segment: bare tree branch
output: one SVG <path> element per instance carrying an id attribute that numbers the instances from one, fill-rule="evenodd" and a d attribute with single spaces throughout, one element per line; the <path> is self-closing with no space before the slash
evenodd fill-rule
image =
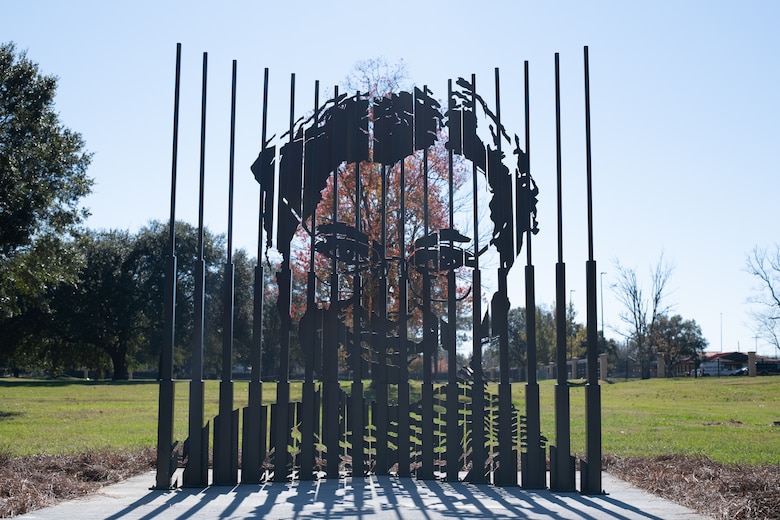
<path id="1" fill-rule="evenodd" d="M 777 349 L 780 347 L 780 245 L 775 244 L 773 251 L 756 246 L 747 258 L 746 265 L 746 271 L 758 279 L 759 286 L 755 295 L 749 300 L 759 306 L 752 313 L 756 326 L 758 335 Z"/>
<path id="2" fill-rule="evenodd" d="M 630 327 L 624 335 L 633 345 L 642 364 L 643 377 L 649 376 L 649 363 L 653 348 L 652 341 L 654 330 L 659 319 L 667 314 L 672 306 L 666 304 L 667 288 L 669 280 L 673 271 L 673 266 L 665 262 L 662 253 L 651 273 L 651 280 L 652 284 L 650 297 L 646 298 L 635 269 L 622 266 L 618 260 L 614 261 L 618 274 L 618 281 L 611 286 L 618 299 L 622 304 L 624 309 L 618 317 Z"/>

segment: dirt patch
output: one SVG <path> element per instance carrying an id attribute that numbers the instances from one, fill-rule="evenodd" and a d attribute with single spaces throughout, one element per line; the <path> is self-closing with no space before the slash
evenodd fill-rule
<path id="1" fill-rule="evenodd" d="M 732 420 L 724 421 L 712 422 L 704 423 L 703 422 L 704 426 L 714 426 L 729 425 L 738 426 L 743 424 L 743 422 L 738 420 L 730 419 Z"/>
<path id="2" fill-rule="evenodd" d="M 674 455 L 649 458 L 633 457 L 629 458 L 605 457 L 605 469 L 615 476 L 647 491 L 716 518 L 744 520 L 751 519 L 780 519 L 780 465 L 727 465 L 714 462 L 707 458 Z"/>
<path id="3" fill-rule="evenodd" d="M 141 451 L 124 453 L 106 451 L 85 453 L 74 455 L 38 455 L 22 457 L 12 457 L 7 454 L 0 453 L 0 518 L 6 518 L 56 504 L 61 501 L 81 497 L 94 492 L 105 485 L 115 483 L 155 467 L 155 449 L 146 449 Z"/>

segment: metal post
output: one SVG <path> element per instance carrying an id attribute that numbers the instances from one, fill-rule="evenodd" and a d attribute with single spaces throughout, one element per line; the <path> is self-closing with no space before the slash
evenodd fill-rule
<path id="1" fill-rule="evenodd" d="M 234 386 L 232 378 L 233 358 L 233 322 L 235 279 L 235 267 L 233 263 L 233 212 L 235 132 L 236 89 L 237 63 L 234 59 L 232 71 L 232 86 L 229 161 L 227 250 L 227 256 L 224 269 L 223 338 L 221 377 L 219 392 L 219 414 L 215 423 L 214 460 L 214 483 L 221 485 L 235 485 L 238 481 L 238 432 L 233 423 L 238 421 L 234 417 L 233 403 L 234 399 Z"/>
<path id="2" fill-rule="evenodd" d="M 545 452 L 541 442 L 541 429 L 539 388 L 536 371 L 537 365 L 535 284 L 535 274 L 532 259 L 532 226 L 529 226 L 526 237 L 527 264 L 525 270 L 527 361 L 526 408 L 526 464 L 521 464 L 522 474 L 522 486 L 527 489 L 546 489 L 546 461 Z M 530 108 L 529 75 L 528 61 L 524 61 L 525 131 L 525 143 L 528 168 L 528 173 L 530 176 Z M 519 199 L 519 188 L 516 199 Z M 520 234 L 518 240 L 523 239 Z"/>
<path id="3" fill-rule="evenodd" d="M 353 378 L 351 390 L 351 406 L 350 421 L 352 432 L 352 477 L 363 477 L 365 473 L 364 454 L 364 441 L 365 419 L 363 411 L 364 397 L 363 399 L 362 367 L 363 363 L 362 354 L 362 281 L 359 264 L 356 264 L 353 276 L 353 325 L 352 348 L 350 355 L 352 362 Z M 359 234 L 362 228 L 360 203 L 361 179 L 360 165 L 358 161 L 355 165 L 355 229 Z"/>
<path id="4" fill-rule="evenodd" d="M 304 352 L 309 352 L 305 357 L 305 378 L 303 383 L 302 392 L 300 426 L 301 437 L 300 446 L 300 463 L 299 476 L 300 480 L 312 480 L 315 461 L 314 445 L 315 441 L 314 435 L 315 427 L 319 417 L 319 411 L 314 409 L 315 393 L 315 388 L 313 376 L 314 368 L 314 353 L 318 348 L 319 340 L 316 331 L 318 327 L 313 327 L 308 332 L 308 345 L 302 345 Z M 313 205 L 309 234 L 309 270 L 307 278 L 307 295 L 306 312 L 314 314 L 317 306 L 316 301 L 315 242 L 317 223 L 316 205 Z M 313 181 L 314 173 L 306 171 L 303 178 L 309 181 L 304 184 L 305 196 L 310 200 L 314 200 L 315 190 Z M 315 81 L 313 127 L 317 128 L 319 113 L 319 81 Z M 316 146 L 313 146 L 314 156 L 310 166 L 315 169 L 317 163 Z M 301 341 L 306 341 L 304 336 Z"/>
<path id="5" fill-rule="evenodd" d="M 584 46 L 584 55 L 586 150 L 587 191 L 588 249 L 589 253 L 586 265 L 587 295 L 587 346 L 588 380 L 586 388 L 586 447 L 587 465 L 581 479 L 582 492 L 589 494 L 603 494 L 601 474 L 601 400 L 598 373 L 598 346 L 596 300 L 596 263 L 593 256 L 592 180 L 590 116 L 590 101 L 588 47 Z"/>
<path id="6" fill-rule="evenodd" d="M 185 486 L 199 487 L 208 484 L 208 460 L 201 455 L 208 450 L 208 436 L 203 436 L 205 389 L 203 379 L 203 359 L 205 316 L 205 271 L 204 248 L 204 225 L 203 221 L 205 184 L 205 155 L 207 88 L 207 53 L 203 52 L 200 159 L 198 241 L 197 259 L 194 266 L 195 288 L 193 297 L 194 303 L 194 333 L 192 345 L 192 369 L 189 402 L 189 419 L 188 462 L 183 474 Z"/>
<path id="7" fill-rule="evenodd" d="M 338 380 L 339 320 L 339 294 L 338 247 L 333 253 L 330 280 L 330 300 L 329 307 L 326 317 L 323 359 L 325 367 L 324 409 L 323 413 L 330 419 L 323 422 L 323 427 L 327 454 L 326 473 L 327 478 L 339 478 L 339 450 L 340 396 L 341 392 Z M 333 165 L 332 198 L 332 212 L 331 223 L 335 225 L 338 221 L 338 171 L 339 165 L 334 161 Z M 336 150 L 338 135 L 333 135 L 332 149 Z M 334 99 L 338 99 L 338 87 L 334 91 Z"/>
<path id="8" fill-rule="evenodd" d="M 437 341 L 435 317 L 432 313 L 431 306 L 431 276 L 428 272 L 428 264 L 422 273 L 423 323 L 423 371 L 422 398 L 422 465 L 417 472 L 417 479 L 430 480 L 435 479 L 434 464 L 434 419 L 432 370 L 433 354 Z M 426 147 L 423 151 L 423 163 L 422 168 L 423 176 L 424 218 L 424 236 L 428 236 L 430 230 L 428 206 L 429 194 L 428 169 L 428 151 Z M 427 86 L 423 90 L 427 95 Z"/>
<path id="9" fill-rule="evenodd" d="M 555 92 L 556 126 L 557 188 L 557 217 L 558 259 L 556 265 L 556 361 L 557 375 L 555 389 L 555 446 L 550 450 L 551 468 L 551 489 L 555 491 L 573 491 L 575 487 L 575 472 L 574 459 L 570 453 L 570 393 L 567 376 L 567 340 L 568 336 L 566 294 L 566 281 L 565 264 L 563 260 L 562 178 L 561 143 L 559 54 L 555 52 Z"/>
<path id="10" fill-rule="evenodd" d="M 482 366 L 482 299 L 481 276 L 479 265 L 480 247 L 479 233 L 478 190 L 478 170 L 476 161 L 472 160 L 472 181 L 474 244 L 474 252 L 475 262 L 472 274 L 472 291 L 473 297 L 472 320 L 472 367 L 473 371 L 472 404 L 472 472 L 469 476 L 469 480 L 477 485 L 487 483 L 485 464 L 486 460 L 484 419 L 485 415 L 484 382 Z M 476 106 L 476 76 L 472 73 L 471 78 L 472 91 L 471 102 L 474 111 Z"/>
<path id="11" fill-rule="evenodd" d="M 173 436 L 174 410 L 173 355 L 175 341 L 176 274 L 177 262 L 175 251 L 175 205 L 177 165 L 181 57 L 181 44 L 177 42 L 176 59 L 172 163 L 171 186 L 171 209 L 169 225 L 169 248 L 165 274 L 164 321 L 165 338 L 160 359 L 159 382 L 157 461 L 156 489 L 168 489 L 172 487 L 175 467 Z"/>
<path id="12" fill-rule="evenodd" d="M 255 484 L 261 482 L 262 472 L 262 463 L 266 455 L 265 442 L 265 424 L 261 422 L 262 398 L 262 362 L 263 340 L 263 320 L 265 285 L 265 273 L 262 258 L 264 215 L 266 210 L 263 189 L 261 189 L 259 200 L 257 260 L 254 276 L 253 321 L 253 335 L 251 357 L 252 370 L 249 385 L 248 407 L 244 419 L 241 482 Z M 267 130 L 268 86 L 268 68 L 264 72 L 264 82 L 262 108 L 261 153 L 265 151 Z"/>
<path id="13" fill-rule="evenodd" d="M 410 388 L 408 378 L 408 366 L 409 362 L 408 345 L 408 276 L 406 258 L 406 248 L 405 215 L 406 211 L 405 198 L 406 190 L 404 161 L 401 161 L 400 167 L 399 192 L 400 199 L 399 204 L 398 224 L 399 242 L 399 283 L 398 306 L 398 357 L 399 371 L 398 394 L 398 476 L 403 477 L 410 477 L 410 425 L 409 410 L 410 402 Z"/>
<path id="14" fill-rule="evenodd" d="M 462 452 L 458 424 L 458 410 L 459 406 L 457 375 L 457 344 L 456 325 L 457 315 L 455 266 L 449 268 L 447 275 L 447 304 L 448 318 L 447 337 L 443 339 L 446 346 L 448 357 L 448 373 L 446 395 L 446 480 L 453 482 L 458 482 L 459 464 Z M 454 230 L 454 154 L 451 148 L 448 155 L 449 220 L 448 225 L 450 230 Z M 454 110 L 454 102 L 452 92 L 452 80 L 448 80 L 448 102 L 450 111 Z M 447 244 L 451 249 L 455 246 L 454 241 Z"/>
<path id="15" fill-rule="evenodd" d="M 280 240 L 278 246 L 282 250 L 283 261 L 277 276 L 279 291 L 277 306 L 279 310 L 281 335 L 280 340 L 279 369 L 275 412 L 272 416 L 272 424 L 274 436 L 275 453 L 274 464 L 274 482 L 285 482 L 288 478 L 288 461 L 289 457 L 288 446 L 291 432 L 289 410 L 290 394 L 289 371 L 289 360 L 291 325 L 291 318 L 290 314 L 291 300 L 292 275 L 290 267 L 290 249 L 291 245 L 287 240 L 286 228 L 289 224 L 289 219 L 280 216 L 277 235 Z M 290 88 L 290 106 L 289 139 L 291 145 L 294 139 L 295 74 L 291 74 Z M 280 178 L 280 190 L 282 183 Z"/>
<path id="16" fill-rule="evenodd" d="M 381 222 L 380 239 L 382 255 L 379 260 L 378 273 L 377 313 L 379 317 L 379 324 L 373 331 L 378 337 L 377 348 L 378 352 L 377 374 L 372 373 L 376 386 L 376 413 L 372 418 L 375 434 L 376 444 L 375 473 L 379 475 L 386 475 L 389 468 L 388 425 L 388 409 L 389 405 L 388 398 L 387 357 L 388 346 L 387 335 L 387 296 L 388 292 L 387 271 L 387 179 L 389 172 L 384 164 L 380 167 L 381 183 Z"/>
<path id="17" fill-rule="evenodd" d="M 508 325 L 507 321 L 509 308 L 508 291 L 508 272 L 514 256 L 514 247 L 510 247 L 510 251 L 501 251 L 501 265 L 498 270 L 498 290 L 494 297 L 493 302 L 494 319 L 498 318 L 500 325 L 498 333 L 499 337 L 499 355 L 500 371 L 499 394 L 499 430 L 504 433 L 499 438 L 500 465 L 496 479 L 496 484 L 504 487 L 517 485 L 517 468 L 515 439 L 513 434 L 509 433 L 515 431 L 514 425 L 515 420 L 511 398 L 511 386 L 509 374 L 509 352 Z M 501 129 L 500 88 L 499 69 L 495 68 L 495 77 L 497 149 L 501 157 Z M 514 236 L 511 227 L 514 215 L 507 219 L 509 236 Z M 514 213 L 512 205 L 501 210 Z"/>

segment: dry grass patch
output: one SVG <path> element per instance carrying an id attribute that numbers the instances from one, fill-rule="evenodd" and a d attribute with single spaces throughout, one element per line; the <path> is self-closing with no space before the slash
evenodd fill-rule
<path id="1" fill-rule="evenodd" d="M 53 505 L 60 501 L 78 498 L 95 492 L 102 486 L 115 483 L 145 471 L 155 469 L 155 449 L 145 449 L 137 452 L 115 452 L 109 451 L 89 452 L 72 455 L 51 455 L 45 454 L 17 457 L 13 457 L 5 453 L 0 453 L 0 517 L 6 518 Z"/>
<path id="2" fill-rule="evenodd" d="M 754 519 L 780 519 L 780 465 L 721 464 L 704 457 L 696 457 L 680 455 L 670 455 L 647 458 L 606 456 L 606 470 L 615 476 L 647 491 L 716 518 L 741 520 Z"/>

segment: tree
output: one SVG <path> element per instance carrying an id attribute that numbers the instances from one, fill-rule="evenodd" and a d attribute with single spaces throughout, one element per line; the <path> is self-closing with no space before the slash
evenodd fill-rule
<path id="1" fill-rule="evenodd" d="M 653 335 L 651 340 L 655 348 L 657 354 L 663 354 L 668 374 L 672 374 L 674 365 L 679 361 L 686 358 L 697 358 L 706 347 L 708 342 L 702 335 L 700 326 L 693 320 L 685 320 L 679 315 L 661 315 L 653 328 Z"/>
<path id="2" fill-rule="evenodd" d="M 776 244 L 772 250 L 755 247 L 746 260 L 746 270 L 758 280 L 759 285 L 751 299 L 757 306 L 752 312 L 758 335 L 767 342 L 775 346 L 775 350 L 780 349 L 780 245 Z"/>
<path id="3" fill-rule="evenodd" d="M 556 362 L 556 332 L 555 307 L 536 306 L 536 324 L 537 365 L 545 365 Z M 524 377 L 527 357 L 526 309 L 521 307 L 511 308 L 508 314 L 509 358 L 511 367 L 518 367 L 520 371 L 520 378 Z M 579 357 L 585 353 L 586 330 L 584 326 L 574 321 L 576 314 L 571 306 L 567 313 L 567 353 L 571 347 L 575 357 Z M 485 359 L 498 359 L 498 347 L 497 342 L 491 342 L 487 348 Z"/>
<path id="4" fill-rule="evenodd" d="M 251 354 L 253 327 L 253 304 L 254 272 L 255 258 L 250 258 L 245 249 L 238 249 L 233 254 L 234 281 L 233 300 L 233 363 L 247 369 L 251 364 Z M 206 291 L 207 296 L 206 313 L 206 351 L 204 355 L 204 369 L 206 374 L 217 375 L 221 373 L 225 309 L 224 298 L 225 285 L 223 256 L 222 264 L 211 269 L 213 274 L 208 277 Z M 266 328 L 271 324 L 265 318 L 263 322 Z"/>
<path id="5" fill-rule="evenodd" d="M 78 268 L 74 278 L 61 281 L 47 288 L 43 305 L 30 307 L 0 322 L 4 348 L 0 355 L 0 364 L 43 369 L 53 374 L 80 367 L 110 371 L 113 379 L 127 379 L 131 369 L 156 369 L 163 342 L 163 302 L 165 278 L 165 252 L 168 242 L 168 226 L 154 221 L 134 235 L 126 231 L 88 231 L 68 246 Z M 195 261 L 197 257 L 197 229 L 187 223 L 176 222 L 177 282 L 177 301 L 174 357 L 177 376 L 184 377 L 191 373 L 190 364 L 194 331 L 193 313 Z M 224 238 L 204 229 L 204 257 L 206 265 L 205 296 L 204 362 L 205 374 L 218 374 L 221 366 L 222 338 L 224 310 Z M 252 333 L 253 259 L 242 249 L 233 254 L 234 274 L 233 339 L 234 359 L 245 366 L 249 363 Z M 265 320 L 266 327 L 273 328 L 273 320 Z"/>
<path id="6" fill-rule="evenodd" d="M 51 300 L 53 309 L 51 330 L 60 343 L 60 348 L 76 347 L 76 351 L 71 354 L 73 362 L 77 362 L 87 350 L 101 352 L 110 357 L 112 369 L 112 380 L 128 380 L 130 365 L 137 351 L 144 344 L 147 321 L 147 300 L 137 282 L 138 266 L 133 263 L 133 239 L 127 231 L 89 232 L 79 239 L 78 245 L 84 259 L 77 283 L 62 283 L 53 292 Z"/>
<path id="7" fill-rule="evenodd" d="M 169 226 L 158 221 L 152 221 L 137 234 L 132 254 L 138 271 L 136 282 L 145 296 L 147 303 L 148 328 L 146 333 L 147 339 L 143 351 L 139 353 L 138 361 L 156 367 L 164 342 L 164 328 L 163 319 L 166 258 L 163 252 L 167 250 L 169 237 Z M 191 356 L 194 333 L 194 318 L 193 314 L 195 289 L 195 266 L 198 259 L 198 235 L 197 228 L 185 222 L 175 222 L 177 263 L 174 365 L 176 373 L 182 376 L 191 375 Z M 223 279 L 226 248 L 224 236 L 211 233 L 208 229 L 204 229 L 203 256 L 205 263 L 205 326 L 204 367 L 207 373 L 215 371 L 219 373 L 222 338 L 223 294 Z M 243 272 L 236 277 L 238 283 L 245 279 Z M 245 290 L 239 287 L 236 292 L 243 295 Z"/>
<path id="8" fill-rule="evenodd" d="M 80 200 L 90 192 L 92 181 L 85 175 L 92 155 L 84 151 L 83 137 L 62 125 L 54 106 L 57 81 L 55 77 L 40 74 L 37 64 L 28 59 L 25 52 L 17 52 L 14 43 L 0 44 L 0 209 L 0 319 L 9 318 L 34 306 L 44 305 L 39 301 L 48 286 L 74 275 L 71 251 L 65 244 L 67 237 L 75 232 L 88 212 L 79 205 Z"/>
<path id="9" fill-rule="evenodd" d="M 649 377 L 650 371 L 650 362 L 653 352 L 652 338 L 659 318 L 668 312 L 669 307 L 665 302 L 667 285 L 673 271 L 673 266 L 665 263 L 662 254 L 651 274 L 651 291 L 649 297 L 645 296 L 644 290 L 637 277 L 636 270 L 622 266 L 619 262 L 615 262 L 618 273 L 618 280 L 612 287 L 617 297 L 624 307 L 624 311 L 620 314 L 620 318 L 629 328 L 625 335 L 633 345 L 637 358 L 641 365 L 643 378 Z"/>

